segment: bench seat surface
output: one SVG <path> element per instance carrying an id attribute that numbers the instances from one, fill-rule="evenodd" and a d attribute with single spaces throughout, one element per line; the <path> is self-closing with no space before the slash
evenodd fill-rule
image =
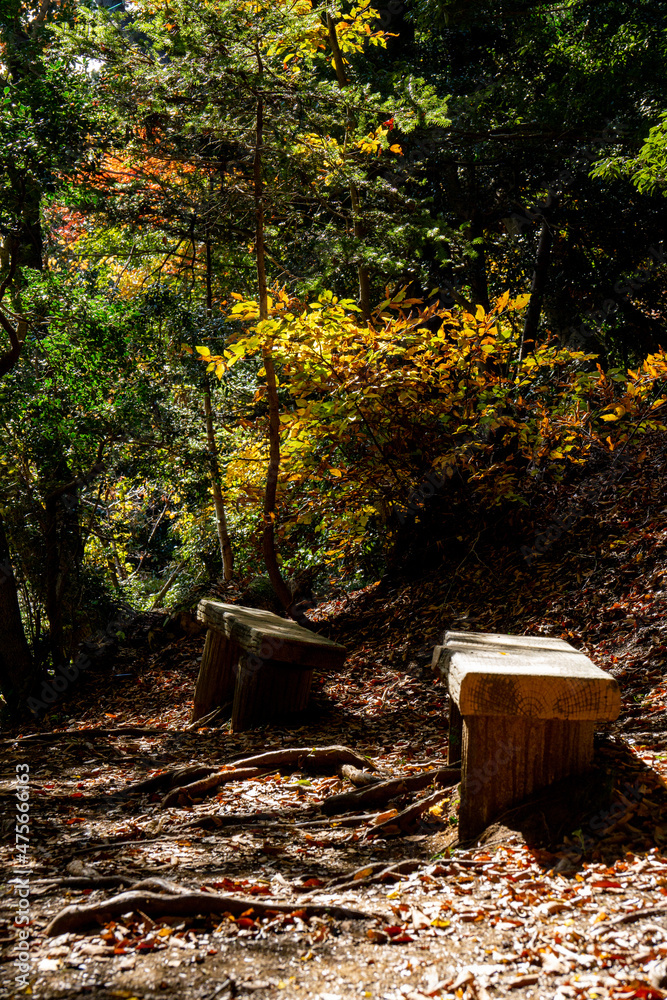
<path id="1" fill-rule="evenodd" d="M 262 658 L 308 668 L 319 667 L 323 668 L 341 666 L 346 656 L 346 648 L 318 634 L 302 627 L 296 623 L 264 610 L 248 608 L 205 599 L 198 604 L 197 616 L 206 626 L 223 634 L 246 652 L 255 654 Z"/>
<path id="2" fill-rule="evenodd" d="M 448 632 L 445 636 L 444 645 L 436 648 L 434 661 L 446 680 L 450 695 L 462 716 L 521 716 L 536 719 L 556 719 L 576 721 L 612 721 L 620 713 L 620 692 L 616 679 L 594 665 L 590 659 L 561 639 L 504 635 Z"/>

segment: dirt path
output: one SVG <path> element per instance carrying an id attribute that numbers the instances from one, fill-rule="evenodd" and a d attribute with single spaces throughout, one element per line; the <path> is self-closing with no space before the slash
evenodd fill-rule
<path id="1" fill-rule="evenodd" d="M 2 894 L 0 898 L 1 998 L 19 996 L 15 915 L 21 896 L 11 879 L 23 857 L 15 850 L 16 776 L 29 773 L 30 835 L 24 863 L 30 886 L 30 977 L 33 997 L 248 998 L 308 997 L 323 1000 L 523 996 L 527 997 L 654 998 L 667 996 L 660 963 L 667 958 L 667 757 L 664 716 L 664 592 L 650 585 L 660 567 L 655 532 L 639 573 L 623 576 L 625 564 L 637 566 L 643 536 L 625 546 L 619 572 L 600 556 L 595 573 L 582 578 L 576 563 L 561 564 L 557 589 L 531 588 L 499 564 L 459 589 L 453 604 L 449 580 L 437 577 L 392 592 L 377 586 L 320 610 L 330 632 L 347 644 L 351 654 L 341 674 L 320 679 L 309 718 L 233 736 L 226 729 L 186 729 L 202 638 L 130 635 L 113 663 L 90 670 L 41 724 L 6 737 L 2 747 Z M 621 721 L 599 736 L 596 785 L 583 784 L 565 799 L 534 807 L 528 825 L 511 816 L 476 845 L 456 848 L 456 789 L 405 836 L 377 836 L 374 818 L 349 826 L 315 812 L 324 798 L 351 786 L 331 774 L 294 770 L 226 784 L 214 796 L 188 806 L 161 807 L 162 792 L 118 798 L 130 783 L 173 766 L 220 765 L 274 748 L 345 744 L 393 776 L 439 767 L 446 761 L 446 696 L 427 669 L 431 647 L 440 635 L 446 599 L 449 627 L 564 635 L 619 677 L 625 699 Z M 159 878 L 195 890 L 241 895 L 251 900 L 243 915 L 160 919 L 130 911 L 86 931 L 46 937 L 45 926 L 67 904 L 107 900 L 135 882 Z M 228 824 L 232 815 L 298 809 L 279 823 L 254 822 L 205 828 L 192 823 L 212 814 Z M 304 916 L 308 903 L 349 907 L 377 915 L 367 921 Z M 608 606 L 598 611 L 589 594 L 610 573 Z M 251 901 L 292 904 L 294 912 L 257 915 Z M 52 879 L 119 879 L 116 887 L 54 883 Z M 501 601 L 490 597 L 501 572 L 508 582 Z M 409 859 L 402 872 L 381 873 Z"/>

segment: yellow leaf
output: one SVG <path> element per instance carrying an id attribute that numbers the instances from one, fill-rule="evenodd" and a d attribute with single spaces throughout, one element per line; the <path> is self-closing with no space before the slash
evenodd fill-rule
<path id="1" fill-rule="evenodd" d="M 518 310 L 524 308 L 528 303 L 530 299 L 530 293 L 525 293 L 516 297 L 513 303 L 514 308 Z"/>
<path id="2" fill-rule="evenodd" d="M 601 419 L 604 421 L 609 422 L 618 420 L 618 416 L 614 413 L 602 414 Z"/>
<path id="3" fill-rule="evenodd" d="M 196 346 L 196 351 L 203 357 L 209 357 L 211 353 L 207 347 Z"/>
<path id="4" fill-rule="evenodd" d="M 336 477 L 341 477 L 342 473 L 340 469 L 330 469 L 331 474 Z"/>
<path id="5" fill-rule="evenodd" d="M 244 297 L 238 293 L 231 292 L 231 297 L 238 301 L 244 301 Z"/>
<path id="6" fill-rule="evenodd" d="M 486 314 L 484 307 L 481 305 L 476 306 L 475 318 L 478 322 L 485 318 Z"/>
<path id="7" fill-rule="evenodd" d="M 398 811 L 396 808 L 392 808 L 375 816 L 371 821 L 371 825 L 374 826 L 378 825 L 395 816 L 398 815 Z M 391 896 L 388 898 L 392 898 Z"/>
<path id="8" fill-rule="evenodd" d="M 508 304 L 510 295 L 509 290 L 508 290 L 498 299 L 496 307 L 497 311 L 499 312 L 506 308 L 507 304 Z"/>
<path id="9" fill-rule="evenodd" d="M 398 155 L 403 155 L 402 147 L 398 144 L 393 144 L 389 147 L 390 151 Z"/>
<path id="10" fill-rule="evenodd" d="M 365 878 L 373 873 L 373 867 L 368 867 L 370 868 L 365 868 L 358 871 L 353 874 L 353 879 L 356 880 Z"/>

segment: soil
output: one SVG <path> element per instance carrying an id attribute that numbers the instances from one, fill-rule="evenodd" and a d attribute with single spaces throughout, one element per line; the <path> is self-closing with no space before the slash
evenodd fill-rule
<path id="1" fill-rule="evenodd" d="M 175 631 L 160 615 L 136 619 L 114 653 L 93 665 L 37 723 L 3 734 L 1 799 L 2 815 L 0 930 L 2 999 L 27 995 L 16 979 L 18 886 L 10 881 L 21 868 L 30 882 L 30 996 L 44 998 L 276 998 L 417 1000 L 462 997 L 667 998 L 667 770 L 665 590 L 661 588 L 667 536 L 654 522 L 632 531 L 609 521 L 577 551 L 555 548 L 547 562 L 528 569 L 499 548 L 470 553 L 464 581 L 452 594 L 451 572 L 393 585 L 381 582 L 310 612 L 315 624 L 349 648 L 342 672 L 318 678 L 308 715 L 231 735 L 227 721 L 189 730 L 189 714 L 203 641 L 195 626 Z M 376 817 L 350 825 L 313 809 L 327 796 L 353 787 L 333 773 L 285 772 L 228 784 L 191 806 L 162 808 L 163 792 L 118 796 L 134 782 L 173 766 L 221 765 L 274 748 L 346 745 L 392 776 L 445 766 L 447 758 L 447 693 L 430 671 L 430 652 L 442 635 L 444 617 L 448 628 L 563 636 L 619 678 L 625 703 L 620 720 L 598 733 L 594 773 L 551 790 L 502 818 L 473 844 L 457 843 L 457 788 L 451 789 L 408 834 L 378 836 Z M 61 881 L 119 876 L 129 885 L 150 877 L 249 899 L 244 915 L 156 919 L 135 910 L 81 932 L 46 936 L 48 922 L 67 905 L 108 900 L 123 890 Z M 24 863 L 15 846 L 17 774 L 29 773 L 30 834 Z M 363 910 L 368 919 L 307 918 L 302 909 L 309 902 Z M 282 818 L 215 827 L 216 817 L 288 810 Z M 257 915 L 251 901 L 291 903 L 294 912 Z M 596 562 L 581 572 L 592 545 Z M 415 864 L 380 874 L 408 858 Z M 387 806 L 400 810 L 414 795 Z"/>

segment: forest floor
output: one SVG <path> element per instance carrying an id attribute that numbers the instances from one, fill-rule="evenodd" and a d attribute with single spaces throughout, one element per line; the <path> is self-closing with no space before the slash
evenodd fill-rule
<path id="1" fill-rule="evenodd" d="M 667 541 L 663 509 L 650 504 L 638 520 L 636 498 L 627 497 L 635 512 L 631 519 L 623 502 L 598 507 L 594 526 L 585 518 L 532 567 L 503 545 L 472 546 L 460 566 L 400 584 L 380 583 L 320 607 L 311 617 L 350 650 L 342 672 L 318 678 L 308 717 L 232 735 L 228 723 L 187 729 L 203 640 L 201 634 L 168 634 L 155 614 L 135 619 L 115 657 L 87 671 L 38 723 L 3 735 L 0 930 L 0 998 L 18 997 L 14 917 L 18 899 L 10 880 L 18 865 L 14 841 L 17 765 L 29 766 L 30 836 L 26 862 L 30 885 L 30 996 L 44 998 L 73 997 L 206 1000 L 294 998 L 400 1000 L 500 997 L 667 998 L 667 733 L 665 666 L 667 659 Z M 527 823 L 516 817 L 497 824 L 474 844 L 457 845 L 454 789 L 406 835 L 378 829 L 377 816 L 348 826 L 315 808 L 328 796 L 351 786 L 335 774 L 290 768 L 227 784 L 187 805 L 162 805 L 163 792 L 126 793 L 130 784 L 177 766 L 220 765 L 273 749 L 344 745 L 394 776 L 445 765 L 447 754 L 447 694 L 430 672 L 431 651 L 446 628 L 563 636 L 619 679 L 623 697 L 621 718 L 598 734 L 595 777 L 535 805 Z M 68 904 L 100 902 L 149 877 L 248 898 L 243 914 L 152 918 L 139 909 L 101 918 L 93 927 L 46 936 L 48 922 Z M 308 905 L 346 906 L 370 915 L 368 919 L 308 914 Z M 116 877 L 116 889 L 94 884 L 99 876 Z M 282 901 L 290 912 L 270 910 Z"/>

